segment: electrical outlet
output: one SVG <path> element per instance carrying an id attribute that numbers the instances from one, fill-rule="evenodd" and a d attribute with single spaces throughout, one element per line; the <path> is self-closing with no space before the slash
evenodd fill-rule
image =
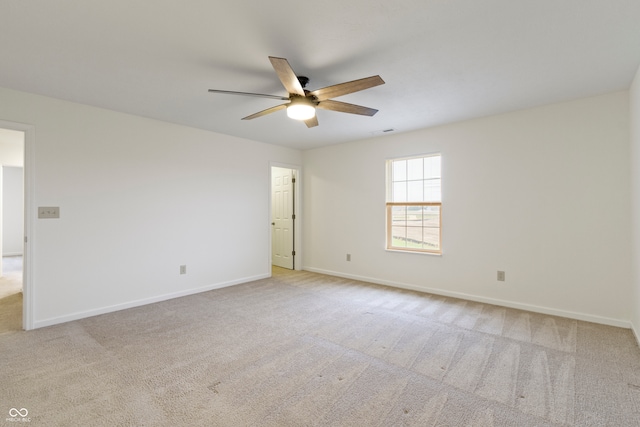
<path id="1" fill-rule="evenodd" d="M 497 280 L 500 281 L 505 281 L 505 271 L 497 271 Z"/>
<path id="2" fill-rule="evenodd" d="M 346 261 L 350 262 L 351 260 L 351 254 L 346 254 Z"/>
<path id="3" fill-rule="evenodd" d="M 183 275 L 181 274 L 186 274 L 186 265 L 181 265 L 180 268 L 180 274 Z"/>

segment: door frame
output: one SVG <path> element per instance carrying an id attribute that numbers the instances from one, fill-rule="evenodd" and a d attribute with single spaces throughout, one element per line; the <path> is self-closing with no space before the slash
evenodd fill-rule
<path id="1" fill-rule="evenodd" d="M 34 325 L 33 316 L 34 296 L 33 273 L 35 240 L 34 235 L 34 214 L 35 210 L 34 195 L 34 166 L 35 138 L 35 126 L 16 122 L 0 120 L 0 128 L 24 132 L 24 160 L 23 164 L 24 172 L 23 190 L 24 194 L 24 221 L 23 232 L 24 236 L 23 251 L 23 275 L 22 279 L 23 295 L 22 326 L 24 330 L 32 330 Z"/>
<path id="2" fill-rule="evenodd" d="M 294 260 L 294 270 L 302 270 L 302 232 L 301 189 L 302 185 L 301 172 L 301 166 L 299 165 L 277 162 L 269 162 L 268 175 L 269 188 L 268 189 L 268 202 L 269 200 L 267 221 L 268 227 L 268 242 L 269 246 L 268 255 L 268 271 L 271 272 L 272 262 L 272 207 L 272 168 L 275 167 L 290 169 L 295 172 L 295 184 L 293 188 L 294 210 L 296 216 L 294 220 L 294 236 L 293 249 L 295 253 Z"/>

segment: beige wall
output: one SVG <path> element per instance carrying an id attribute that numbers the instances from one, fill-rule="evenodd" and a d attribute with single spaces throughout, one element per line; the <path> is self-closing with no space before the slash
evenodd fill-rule
<path id="1" fill-rule="evenodd" d="M 34 125 L 33 206 L 61 206 L 60 220 L 34 220 L 34 326 L 42 326 L 262 277 L 269 275 L 269 163 L 303 164 L 303 266 L 311 270 L 623 326 L 638 322 L 638 285 L 632 285 L 631 231 L 631 165 L 629 161 L 629 128 L 637 145 L 637 118 L 629 119 L 629 105 L 639 104 L 637 81 L 631 93 L 621 92 L 418 131 L 341 144 L 303 152 L 9 90 L 0 89 L 0 119 Z M 443 153 L 443 256 L 433 256 L 387 252 L 384 248 L 385 159 L 434 152 Z M 496 282 L 496 270 L 506 270 L 506 283 Z M 188 265 L 188 275 L 177 275 L 181 264 Z"/>
<path id="2" fill-rule="evenodd" d="M 628 95 L 626 91 L 412 132 L 338 145 L 304 152 L 304 209 L 308 223 L 304 237 L 304 265 L 307 269 L 404 287 L 622 326 L 629 326 L 631 317 L 630 188 Z M 433 152 L 442 152 L 443 224 L 443 255 L 439 256 L 385 252 L 385 159 Z M 506 270 L 506 282 L 496 281 L 496 270 Z M 350 253 L 352 261 L 346 262 L 346 253 Z"/>
<path id="3" fill-rule="evenodd" d="M 301 156 L 299 151 L 91 107 L 0 88 L 0 120 L 35 126 L 32 164 L 25 164 L 33 183 L 33 206 L 60 206 L 60 219 L 35 219 L 30 242 L 32 253 L 33 326 L 38 327 L 250 280 L 270 275 L 269 242 L 269 162 L 300 164 Z M 187 275 L 179 275 L 179 265 L 187 265 Z"/>

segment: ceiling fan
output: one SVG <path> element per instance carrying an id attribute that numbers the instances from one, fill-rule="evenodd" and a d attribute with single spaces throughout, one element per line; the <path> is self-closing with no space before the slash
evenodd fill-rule
<path id="1" fill-rule="evenodd" d="M 318 126 L 318 121 L 315 112 L 316 108 L 340 112 L 370 116 L 375 115 L 379 110 L 333 100 L 331 98 L 349 94 L 380 85 L 386 83 L 378 75 L 334 85 L 308 92 L 305 87 L 309 81 L 309 77 L 297 76 L 286 59 L 270 56 L 269 59 L 280 80 L 288 93 L 288 97 L 273 95 L 210 89 L 208 92 L 276 99 L 290 102 L 269 108 L 243 118 L 242 120 L 251 120 L 283 109 L 287 109 L 287 115 L 291 118 L 304 121 L 308 128 Z"/>

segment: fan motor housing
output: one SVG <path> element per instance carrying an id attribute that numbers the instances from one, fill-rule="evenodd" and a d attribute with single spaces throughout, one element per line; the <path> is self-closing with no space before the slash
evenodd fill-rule
<path id="1" fill-rule="evenodd" d="M 296 76 L 302 87 L 305 88 L 308 83 L 310 79 L 308 77 L 304 76 Z"/>

